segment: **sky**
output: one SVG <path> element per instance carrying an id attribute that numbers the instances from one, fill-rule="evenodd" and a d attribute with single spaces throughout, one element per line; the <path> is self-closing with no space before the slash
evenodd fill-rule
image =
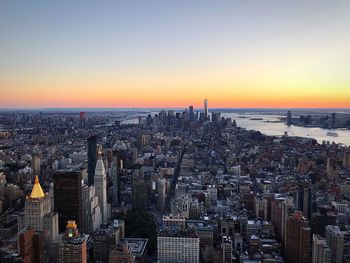
<path id="1" fill-rule="evenodd" d="M 201 108 L 206 95 L 211 108 L 350 108 L 350 1 L 306 0 L 283 1 L 277 0 L 206 1 L 176 0 L 74 1 L 38 1 L 1 0 L 0 8 L 0 108 L 101 107 L 186 107 L 190 105 Z"/>

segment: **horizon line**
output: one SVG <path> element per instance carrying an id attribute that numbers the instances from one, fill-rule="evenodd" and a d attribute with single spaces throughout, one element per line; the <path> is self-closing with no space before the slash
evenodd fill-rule
<path id="1" fill-rule="evenodd" d="M 181 106 L 177 107 L 123 107 L 111 107 L 107 106 L 85 107 L 64 107 L 66 106 L 60 107 L 0 107 L 0 110 L 40 110 L 63 109 L 186 109 L 190 106 L 194 106 L 193 105 L 189 105 L 186 107 Z M 279 110 L 281 109 L 286 110 L 290 109 L 291 110 L 296 109 L 294 110 L 303 109 L 309 110 L 326 109 L 338 109 L 342 110 L 343 109 L 350 110 L 350 107 L 213 107 L 207 109 L 212 109 L 216 110 L 221 109 L 268 109 Z M 203 109 L 203 107 L 193 107 L 199 109 Z"/>

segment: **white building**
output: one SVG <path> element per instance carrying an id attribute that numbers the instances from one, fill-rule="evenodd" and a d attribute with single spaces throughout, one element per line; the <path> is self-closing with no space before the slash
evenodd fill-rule
<path id="1" fill-rule="evenodd" d="M 312 259 L 312 263 L 331 263 L 332 259 L 331 251 L 327 243 L 326 239 L 317 234 L 314 234 L 313 237 Z"/>
<path id="2" fill-rule="evenodd" d="M 24 227 L 33 227 L 37 231 L 46 231 L 47 235 L 50 240 L 55 240 L 58 235 L 58 214 L 51 211 L 51 199 L 49 195 L 44 193 L 39 182 L 38 176 L 36 176 L 33 188 L 31 194 L 27 197 L 25 202 L 24 221 Z"/>
<path id="3" fill-rule="evenodd" d="M 157 238 L 158 260 L 159 263 L 174 263 L 178 262 L 195 263 L 199 263 L 200 257 L 200 240 L 198 235 L 194 231 L 190 229 L 186 231 L 173 231 L 164 229 L 160 231 Z"/>
<path id="4" fill-rule="evenodd" d="M 101 152 L 99 152 L 99 156 L 96 163 L 94 180 L 94 184 L 96 189 L 96 193 L 98 197 L 99 204 L 101 209 L 102 217 L 102 221 L 104 221 L 108 219 L 107 191 L 107 179 L 105 167 L 103 163 L 103 160 L 101 156 Z"/>
<path id="5" fill-rule="evenodd" d="M 332 254 L 333 262 L 337 263 L 341 263 L 343 262 L 344 244 L 344 239 L 343 234 L 339 227 L 340 226 L 332 225 L 328 225 L 325 229 L 325 238 L 326 236 L 327 243 L 331 250 Z"/>
<path id="6" fill-rule="evenodd" d="M 82 209 L 83 213 L 81 225 L 81 230 L 86 233 L 91 233 L 94 231 L 101 225 L 102 221 L 102 216 L 98 198 L 95 187 L 93 186 L 86 186 L 86 185 L 82 187 Z"/>

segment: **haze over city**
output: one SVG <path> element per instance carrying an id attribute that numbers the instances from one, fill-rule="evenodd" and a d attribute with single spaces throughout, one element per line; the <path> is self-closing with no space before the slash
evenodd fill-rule
<path id="1" fill-rule="evenodd" d="M 164 107 L 168 108 L 193 106 L 201 108 L 203 99 L 207 96 L 210 100 L 210 108 L 350 108 L 350 1 L 279 1 L 275 0 L 261 1 L 184 1 L 103 1 L 13 1 L 0 2 L 0 108 L 119 107 Z"/>

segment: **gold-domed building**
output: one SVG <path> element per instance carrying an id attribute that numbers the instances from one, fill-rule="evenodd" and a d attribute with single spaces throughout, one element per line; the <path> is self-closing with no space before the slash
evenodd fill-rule
<path id="1" fill-rule="evenodd" d="M 25 203 L 24 220 L 25 227 L 33 227 L 35 231 L 45 231 L 49 239 L 52 240 L 56 239 L 58 235 L 58 215 L 51 210 L 51 200 L 48 194 L 44 192 L 40 184 L 38 176 L 35 176 L 34 184 L 30 195 L 26 199 Z"/>

